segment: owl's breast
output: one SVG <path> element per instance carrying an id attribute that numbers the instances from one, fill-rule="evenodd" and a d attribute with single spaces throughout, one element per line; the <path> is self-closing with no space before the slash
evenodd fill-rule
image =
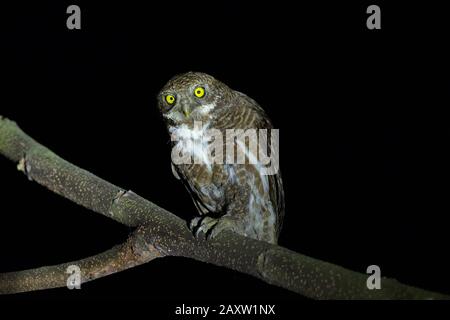
<path id="1" fill-rule="evenodd" d="M 177 172 L 191 194 L 196 202 L 197 207 L 201 214 L 216 213 L 223 211 L 226 205 L 227 199 L 227 193 L 229 193 L 228 173 L 223 165 L 211 164 L 213 165 L 199 164 L 192 163 L 194 164 L 187 164 L 175 165 Z"/>

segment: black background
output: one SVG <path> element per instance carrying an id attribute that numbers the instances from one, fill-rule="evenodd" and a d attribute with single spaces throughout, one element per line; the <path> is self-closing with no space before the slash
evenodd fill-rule
<path id="1" fill-rule="evenodd" d="M 187 193 L 171 173 L 169 138 L 156 108 L 155 97 L 160 88 L 175 74 L 192 70 L 207 72 L 234 88 L 249 95 L 263 106 L 280 132 L 280 158 L 286 196 L 286 216 L 280 244 L 293 250 L 361 272 L 372 264 L 379 265 L 384 276 L 427 289 L 450 293 L 448 250 L 448 182 L 450 178 L 448 148 L 448 77 L 445 46 L 448 41 L 444 9 L 435 3 L 398 1 L 394 4 L 376 1 L 382 11 L 382 30 L 366 29 L 366 9 L 372 2 L 323 1 L 295 6 L 280 2 L 247 4 L 229 1 L 145 4 L 126 2 L 94 4 L 86 1 L 40 1 L 34 4 L 2 5 L 0 11 L 1 89 L 0 114 L 14 120 L 29 134 L 64 158 L 124 188 L 129 189 L 186 219 L 196 212 Z M 124 240 L 130 229 L 81 208 L 33 183 L 14 169 L 16 165 L 0 157 L 0 271 L 4 272 L 65 262 L 101 252 Z M 59 289 L 16 295 L 16 299 L 142 298 L 169 312 L 176 303 L 218 303 L 226 301 L 280 303 L 302 300 L 299 296 L 232 271 L 181 258 L 164 258 L 133 269 L 82 285 L 82 290 Z M 65 10 L 69 4 L 79 4 L 82 11 L 82 30 L 67 30 Z"/>

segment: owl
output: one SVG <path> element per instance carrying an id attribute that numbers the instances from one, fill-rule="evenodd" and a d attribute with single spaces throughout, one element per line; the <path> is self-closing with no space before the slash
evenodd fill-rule
<path id="1" fill-rule="evenodd" d="M 264 166 L 259 159 L 258 148 L 250 148 L 250 138 L 239 139 L 239 135 L 249 133 L 249 129 L 269 134 L 260 136 L 259 143 L 266 143 L 270 147 L 272 124 L 264 111 L 255 101 L 244 94 L 234 90 L 215 78 L 204 73 L 190 72 L 172 77 L 158 94 L 158 107 L 166 124 L 172 143 L 172 170 L 175 177 L 181 180 L 190 194 L 199 214 L 188 224 L 196 236 L 202 234 L 214 239 L 222 230 L 229 230 L 248 237 L 272 243 L 277 243 L 284 213 L 284 194 L 280 170 L 269 174 L 263 170 Z M 215 140 L 210 137 L 206 132 L 214 132 Z M 240 162 L 236 160 L 238 154 L 243 155 Z M 174 160 L 174 155 L 184 155 Z M 214 144 L 214 149 L 208 148 Z"/>

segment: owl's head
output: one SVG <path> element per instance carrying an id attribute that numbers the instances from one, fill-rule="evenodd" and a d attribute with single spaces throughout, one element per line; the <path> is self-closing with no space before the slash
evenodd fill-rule
<path id="1" fill-rule="evenodd" d="M 204 73 L 194 72 L 189 72 L 184 74 L 178 75 L 168 81 L 158 94 L 158 108 L 169 125 L 176 125 L 192 123 L 195 121 L 208 121 L 222 109 L 228 105 L 232 95 L 232 91 L 224 84 L 213 77 Z"/>

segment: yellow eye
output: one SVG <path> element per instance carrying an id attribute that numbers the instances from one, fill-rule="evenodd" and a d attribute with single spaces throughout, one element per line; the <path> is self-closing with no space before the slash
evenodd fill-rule
<path id="1" fill-rule="evenodd" d="M 166 95 L 165 98 L 166 102 L 170 105 L 174 104 L 176 99 L 175 100 L 175 96 L 168 94 L 170 95 Z"/>
<path id="2" fill-rule="evenodd" d="M 196 97 L 201 98 L 205 95 L 205 89 L 202 87 L 197 87 L 196 89 L 195 87 L 194 93 Z"/>

